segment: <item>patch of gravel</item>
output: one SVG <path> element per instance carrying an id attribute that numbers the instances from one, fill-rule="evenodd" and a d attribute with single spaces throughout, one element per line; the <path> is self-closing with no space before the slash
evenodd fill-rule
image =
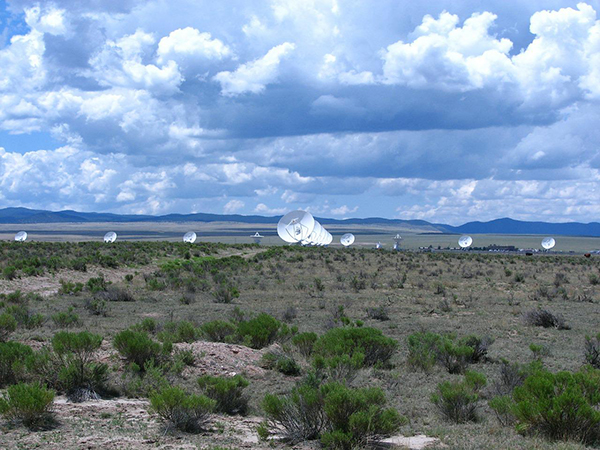
<path id="1" fill-rule="evenodd" d="M 232 376 L 236 374 L 241 373 L 250 378 L 265 376 L 266 370 L 258 366 L 258 364 L 264 352 L 252 349 L 244 346 L 231 344 L 212 342 L 198 341 L 193 343 L 182 343 L 174 344 L 174 349 L 187 350 L 191 350 L 196 358 L 195 366 L 185 368 L 182 374 L 185 378 L 196 377 L 207 374 L 217 376 L 221 376 L 225 375 Z"/>

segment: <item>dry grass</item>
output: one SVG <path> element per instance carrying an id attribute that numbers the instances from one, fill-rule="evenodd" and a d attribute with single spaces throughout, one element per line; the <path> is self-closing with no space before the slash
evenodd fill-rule
<path id="1" fill-rule="evenodd" d="M 422 434 L 438 437 L 448 448 L 467 449 L 500 448 L 523 449 L 584 449 L 582 445 L 553 443 L 519 435 L 512 429 L 500 427 L 485 402 L 481 411 L 482 421 L 475 424 L 451 425 L 441 420 L 429 398 L 439 382 L 456 380 L 439 366 L 428 375 L 406 367 L 406 337 L 411 333 L 424 330 L 439 333 L 454 333 L 459 337 L 472 334 L 494 338 L 488 354 L 492 361 L 530 362 L 532 358 L 529 344 L 543 345 L 550 350 L 543 363 L 552 370 L 575 370 L 584 362 L 585 336 L 599 333 L 596 313 L 600 299 L 600 286 L 590 284 L 589 275 L 600 274 L 600 257 L 586 259 L 581 256 L 522 256 L 457 253 L 397 253 L 359 249 L 299 249 L 245 267 L 226 276 L 241 292 L 231 305 L 215 303 L 209 291 L 196 291 L 190 304 L 180 301 L 184 292 L 179 290 L 150 291 L 144 280 L 144 274 L 152 274 L 169 256 L 145 266 L 105 269 L 90 267 L 87 273 L 64 271 L 53 275 L 0 282 L 0 293 L 18 289 L 46 294 L 41 299 L 31 301 L 29 307 L 47 317 L 72 306 L 81 319 L 79 328 L 105 336 L 102 359 L 114 369 L 113 380 L 118 380 L 122 366 L 108 344 L 114 334 L 148 317 L 155 318 L 159 324 L 172 320 L 186 320 L 198 325 L 212 320 L 229 318 L 235 306 L 250 313 L 266 312 L 280 319 L 292 308 L 296 314 L 288 319 L 302 331 L 312 331 L 320 334 L 337 321 L 341 305 L 345 316 L 379 329 L 400 343 L 399 350 L 392 359 L 393 369 L 362 369 L 352 383 L 356 386 L 379 385 L 387 392 L 391 404 L 411 422 L 401 430 L 404 435 Z M 249 418 L 216 417 L 212 431 L 198 436 L 183 434 L 164 434 L 158 422 L 146 413 L 145 400 L 118 398 L 73 405 L 59 402 L 56 406 L 60 426 L 54 431 L 31 433 L 3 426 L 0 441 L 7 448 L 42 446 L 48 448 L 210 448 L 216 446 L 232 448 L 270 448 L 270 444 L 256 444 L 253 430 L 261 413 L 259 405 L 265 392 L 284 393 L 290 390 L 295 380 L 273 371 L 264 371 L 252 363 L 261 353 L 245 349 L 228 348 L 221 353 L 219 344 L 179 344 L 192 348 L 200 362 L 195 368 L 186 369 L 175 382 L 193 391 L 198 372 L 219 373 L 242 372 L 244 363 L 251 382 L 249 389 L 251 414 Z M 59 279 L 84 282 L 101 273 L 115 285 L 131 292 L 136 302 L 108 302 L 108 317 L 90 315 L 83 306 L 90 294 L 58 295 Z M 524 312 L 545 308 L 562 316 L 572 329 L 564 330 L 526 326 L 522 319 Z M 57 331 L 48 320 L 42 328 L 17 331 L 11 338 L 41 346 Z M 541 288 L 555 288 L 556 273 L 564 274 L 570 282 L 562 285 L 566 294 L 551 298 L 534 295 Z M 500 376 L 501 363 L 475 364 L 475 370 L 485 373 L 490 387 Z M 390 320 L 381 321 L 366 312 L 370 309 L 383 308 Z M 259 249 L 222 251 L 221 255 L 236 253 L 250 259 Z M 354 278 L 364 281 L 364 289 L 355 290 L 351 283 Z M 315 289 L 314 276 L 321 278 L 324 289 Z M 125 274 L 134 275 L 131 282 L 124 281 Z M 515 274 L 522 274 L 524 281 L 515 280 Z M 317 444 L 309 443 L 303 448 L 317 448 Z"/>

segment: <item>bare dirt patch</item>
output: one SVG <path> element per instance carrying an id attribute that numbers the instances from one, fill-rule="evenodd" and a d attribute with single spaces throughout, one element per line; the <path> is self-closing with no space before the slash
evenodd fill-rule
<path id="1" fill-rule="evenodd" d="M 266 371 L 257 365 L 264 352 L 239 345 L 222 343 L 197 341 L 193 343 L 183 343 L 175 344 L 174 347 L 181 350 L 191 350 L 196 358 L 195 366 L 186 368 L 182 374 L 185 378 L 192 378 L 207 374 L 217 376 L 232 376 L 239 373 L 242 373 L 251 378 L 264 376 Z"/>

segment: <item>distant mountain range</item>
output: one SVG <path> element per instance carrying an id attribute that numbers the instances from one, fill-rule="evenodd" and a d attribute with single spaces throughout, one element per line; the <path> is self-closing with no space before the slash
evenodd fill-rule
<path id="1" fill-rule="evenodd" d="M 509 218 L 498 219 L 487 222 L 470 222 L 460 226 L 454 226 L 443 224 L 435 224 L 421 220 L 408 220 L 377 218 L 357 218 L 343 219 L 317 218 L 321 224 L 352 225 L 361 225 L 400 226 L 404 228 L 408 226 L 416 232 L 427 233 L 482 234 L 528 234 L 585 236 L 600 237 L 600 222 L 582 223 L 574 222 L 568 223 L 530 222 L 514 220 Z M 26 208 L 5 208 L 0 210 L 0 224 L 66 223 L 125 222 L 230 222 L 258 224 L 276 224 L 281 216 L 240 215 L 236 214 L 225 215 L 201 213 L 189 214 L 171 214 L 158 216 L 148 215 L 126 215 L 107 213 L 88 213 L 69 210 L 61 211 L 34 210 Z"/>

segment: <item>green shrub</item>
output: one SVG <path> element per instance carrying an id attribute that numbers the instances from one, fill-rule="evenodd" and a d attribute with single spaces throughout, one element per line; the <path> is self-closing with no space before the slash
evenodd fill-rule
<path id="1" fill-rule="evenodd" d="M 358 448 L 362 448 L 375 437 L 389 435 L 396 431 L 406 420 L 394 408 L 385 408 L 386 400 L 383 391 L 379 388 L 369 388 L 353 389 L 338 383 L 329 383 L 321 387 L 321 391 L 324 398 L 324 409 L 331 431 L 325 432 L 321 437 L 321 441 L 325 448 L 347 450 Z"/>
<path id="2" fill-rule="evenodd" d="M 237 288 L 226 284 L 222 284 L 212 292 L 213 298 L 216 303 L 223 303 L 227 304 L 231 303 L 234 299 L 239 297 L 239 292 Z"/>
<path id="3" fill-rule="evenodd" d="M 17 278 L 17 270 L 14 266 L 10 265 L 12 266 L 7 266 L 3 269 L 2 274 L 5 279 L 10 280 Z"/>
<path id="4" fill-rule="evenodd" d="M 87 290 L 93 294 L 104 291 L 106 291 L 107 287 L 107 283 L 103 276 L 98 276 L 100 277 L 95 277 L 91 278 L 86 282 L 86 286 Z"/>
<path id="5" fill-rule="evenodd" d="M 215 411 L 231 415 L 236 414 L 240 414 L 244 415 L 247 411 L 248 405 L 248 398 L 244 394 L 243 390 L 250 384 L 242 375 L 236 375 L 232 377 L 217 377 L 207 375 L 200 377 L 197 381 L 199 386 L 205 395 L 215 401 Z"/>
<path id="6" fill-rule="evenodd" d="M 0 315 L 0 342 L 4 342 L 8 339 L 9 335 L 15 331 L 17 327 L 17 322 L 13 315 L 8 313 L 4 313 Z"/>
<path id="7" fill-rule="evenodd" d="M 464 372 L 468 364 L 472 361 L 474 350 L 473 348 L 467 345 L 455 344 L 449 337 L 443 337 L 440 345 L 438 348 L 438 354 L 437 356 L 438 362 L 444 366 L 449 373 L 454 374 L 459 374 Z"/>
<path id="8" fill-rule="evenodd" d="M 409 352 L 408 359 L 408 364 L 414 367 L 420 368 L 424 371 L 429 372 L 437 362 L 438 356 L 438 350 L 443 340 L 441 335 L 428 332 L 417 332 L 408 336 L 407 340 Z"/>
<path id="9" fill-rule="evenodd" d="M 494 341 L 494 339 L 488 336 L 481 338 L 475 335 L 470 335 L 465 337 L 460 340 L 461 345 L 467 346 L 473 349 L 469 362 L 475 364 L 481 362 L 485 362 L 487 359 L 487 355 L 489 348 Z"/>
<path id="10" fill-rule="evenodd" d="M 99 292 L 106 291 L 107 285 L 106 281 L 102 275 L 98 277 L 90 278 L 85 285 L 88 291 L 89 291 L 93 294 L 95 294 Z"/>
<path id="11" fill-rule="evenodd" d="M 386 321 L 390 319 L 389 316 L 387 309 L 385 306 L 380 306 L 378 307 L 370 307 L 366 309 L 367 317 L 371 319 L 382 321 Z"/>
<path id="12" fill-rule="evenodd" d="M 29 428 L 34 429 L 42 427 L 50 422 L 52 418 L 51 411 L 54 398 L 54 392 L 38 384 L 28 384 L 23 383 L 10 386 L 0 399 L 0 412 L 7 420 L 16 420 L 20 421 Z"/>
<path id="13" fill-rule="evenodd" d="M 188 343 L 195 342 L 197 338 L 197 332 L 196 328 L 192 323 L 185 321 L 181 321 L 177 326 L 176 330 L 174 334 L 175 340 L 172 342 L 186 342 Z"/>
<path id="14" fill-rule="evenodd" d="M 600 412 L 598 408 L 600 404 L 600 371 L 589 366 L 575 373 L 566 371 L 556 373 L 552 373 L 543 368 L 539 368 L 527 377 L 523 385 L 516 388 L 513 393 L 514 404 L 513 413 L 517 421 L 517 429 L 524 433 L 528 432 L 539 433 L 551 439 L 558 440 L 570 440 L 591 443 L 599 442 L 600 434 Z"/>
<path id="15" fill-rule="evenodd" d="M 85 302 L 84 306 L 90 314 L 95 315 L 106 317 L 108 314 L 109 309 L 107 305 L 106 301 L 98 298 L 88 298 Z"/>
<path id="16" fill-rule="evenodd" d="M 74 311 L 73 307 L 69 307 L 66 312 L 59 312 L 51 316 L 51 318 L 54 323 L 56 327 L 63 328 L 68 328 L 76 326 L 79 324 L 79 317 Z"/>
<path id="17" fill-rule="evenodd" d="M 384 336 L 380 330 L 368 327 L 353 328 L 345 327 L 331 329 L 320 337 L 314 345 L 314 353 L 325 358 L 339 356 L 348 355 L 351 359 L 354 353 L 361 353 L 364 357 L 363 362 L 364 366 L 371 366 L 387 363 L 395 351 L 398 345 L 396 341 L 390 338 Z"/>
<path id="18" fill-rule="evenodd" d="M 587 336 L 585 337 L 584 354 L 584 358 L 586 363 L 592 365 L 595 369 L 600 369 L 600 333 L 594 337 Z M 1 325 L 1 319 L 0 320 Z M 1 326 L 0 324 L 0 330 Z"/>
<path id="19" fill-rule="evenodd" d="M 145 319 L 131 327 L 132 330 L 137 331 L 145 332 L 153 334 L 156 333 L 157 329 L 157 323 L 155 319 L 151 318 L 145 318 Z"/>
<path id="20" fill-rule="evenodd" d="M 205 338 L 211 341 L 216 342 L 224 342 L 229 337 L 234 335 L 237 327 L 230 322 L 219 320 L 214 321 L 205 323 L 200 327 L 200 331 Z"/>
<path id="21" fill-rule="evenodd" d="M 279 350 L 275 350 L 264 353 L 261 359 L 261 366 L 270 370 L 276 370 L 282 374 L 292 376 L 299 375 L 301 371 L 300 367 L 293 357 Z"/>
<path id="22" fill-rule="evenodd" d="M 144 368 L 147 362 L 152 360 L 158 362 L 163 353 L 163 348 L 160 343 L 153 341 L 146 333 L 129 330 L 125 330 L 114 336 L 113 344 L 116 350 L 130 363 L 134 363 L 140 368 Z"/>
<path id="23" fill-rule="evenodd" d="M 82 291 L 84 286 L 83 283 L 78 282 L 74 283 L 75 282 L 69 282 L 61 279 L 59 282 L 61 286 L 58 291 L 59 294 L 66 295 L 74 295 Z"/>
<path id="24" fill-rule="evenodd" d="M 16 383 L 22 379 L 24 374 L 24 362 L 26 358 L 33 354 L 33 350 L 29 346 L 16 342 L 0 342 L 0 387 L 2 387 Z"/>
<path id="25" fill-rule="evenodd" d="M 471 335 L 465 337 L 456 342 L 454 337 L 450 335 L 443 336 L 435 333 L 427 332 L 419 332 L 409 335 L 407 340 L 409 349 L 408 364 L 426 371 L 430 371 L 437 362 L 445 367 L 448 372 L 454 374 L 459 373 L 463 373 L 468 364 L 484 361 L 487 357 L 487 351 L 494 339 L 487 337 L 481 338 Z"/>
<path id="26" fill-rule="evenodd" d="M 305 332 L 297 335 L 292 338 L 292 343 L 298 350 L 300 354 L 306 358 L 308 358 L 312 355 L 315 342 L 318 340 L 317 334 L 312 332 Z"/>
<path id="27" fill-rule="evenodd" d="M 477 413 L 479 397 L 478 392 L 486 383 L 485 377 L 481 374 L 474 372 L 466 372 L 464 380 L 460 382 L 445 382 L 438 384 L 437 392 L 431 395 L 431 400 L 436 406 L 443 417 L 448 420 L 457 423 L 462 423 L 477 420 Z"/>
<path id="28" fill-rule="evenodd" d="M 104 290 L 99 288 L 95 292 L 95 297 L 104 300 L 108 302 L 133 302 L 137 299 L 128 291 L 124 289 L 114 286 L 105 286 Z"/>
<path id="29" fill-rule="evenodd" d="M 397 430 L 404 420 L 394 409 L 385 408 L 386 399 L 381 388 L 353 389 L 339 383 L 329 383 L 319 386 L 315 379 L 310 377 L 295 387 L 289 395 L 283 396 L 267 394 L 264 399 L 262 405 L 266 415 L 266 426 L 292 443 L 308 440 L 320 439 L 325 448 L 342 449 L 362 448 L 376 437 L 390 434 Z M 268 434 L 263 430 L 263 435 Z"/>
<path id="30" fill-rule="evenodd" d="M 129 397 L 138 398 L 148 397 L 152 393 L 163 389 L 169 387 L 169 382 L 166 377 L 164 367 L 155 365 L 153 360 L 149 360 L 141 370 L 137 365 L 131 364 L 128 370 L 122 373 L 120 389 L 121 393 Z"/>
<path id="31" fill-rule="evenodd" d="M 352 356 L 346 355 L 327 357 L 323 357 L 318 355 L 314 358 L 313 365 L 317 372 L 326 379 L 339 382 L 349 382 L 353 380 L 357 373 L 364 365 L 364 354 L 356 351 Z"/>
<path id="32" fill-rule="evenodd" d="M 277 337 L 281 324 L 278 320 L 266 313 L 262 313 L 257 316 L 249 320 L 240 322 L 236 331 L 236 335 L 240 341 L 251 348 L 258 349 L 265 347 L 273 342 Z"/>
<path id="33" fill-rule="evenodd" d="M 565 319 L 560 314 L 556 314 L 544 309 L 533 309 L 524 313 L 523 318 L 526 325 L 535 326 L 540 326 L 546 328 L 555 328 L 561 330 L 566 330 L 571 328 L 565 323 Z"/>
<path id="34" fill-rule="evenodd" d="M 83 401 L 93 398 L 98 398 L 98 392 L 104 389 L 104 385 L 106 381 L 108 368 L 106 364 L 95 363 L 92 358 L 101 345 L 102 337 L 85 331 L 77 333 L 63 331 L 56 334 L 52 340 L 52 348 L 60 360 L 61 366 L 58 374 L 59 388 L 65 392 L 71 401 Z"/>
<path id="35" fill-rule="evenodd" d="M 17 305 L 13 305 L 9 306 L 5 309 L 5 313 L 12 315 L 15 319 L 19 327 L 20 326 L 29 329 L 37 328 L 42 326 L 44 321 L 43 316 L 32 311 L 24 304 Z"/>
<path id="36" fill-rule="evenodd" d="M 168 387 L 150 395 L 150 401 L 151 411 L 159 415 L 163 420 L 167 421 L 168 426 L 187 432 L 198 432 L 206 428 L 209 421 L 210 415 L 215 408 L 216 402 L 203 395 L 198 395 L 188 394 L 182 389 L 178 387 Z"/>
<path id="37" fill-rule="evenodd" d="M 308 382 L 296 386 L 289 395 L 279 396 L 272 394 L 266 394 L 262 403 L 262 407 L 265 412 L 268 427 L 276 433 L 281 435 L 285 440 L 295 443 L 307 440 L 314 440 L 320 438 L 322 432 L 326 426 L 326 418 L 323 408 L 323 398 L 318 385 Z"/>

